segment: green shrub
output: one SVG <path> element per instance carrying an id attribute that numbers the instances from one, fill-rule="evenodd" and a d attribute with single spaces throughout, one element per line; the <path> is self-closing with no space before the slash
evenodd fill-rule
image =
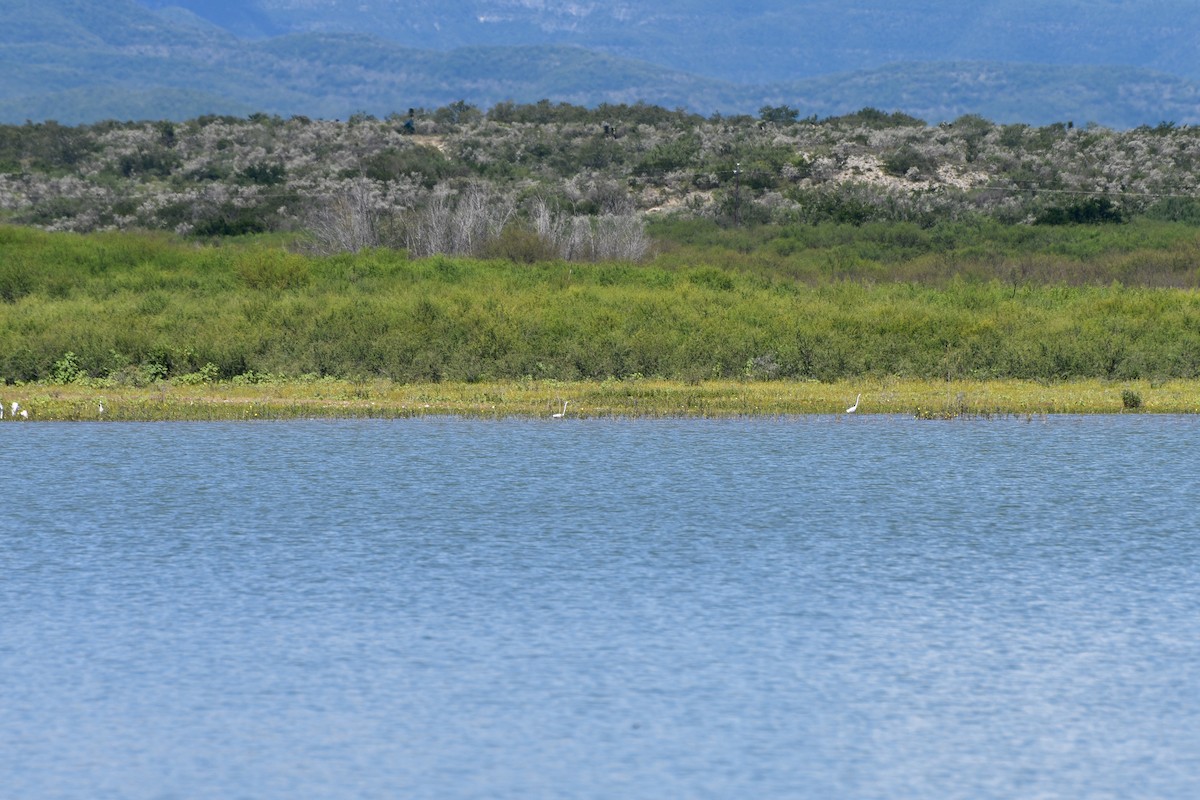
<path id="1" fill-rule="evenodd" d="M 176 377 L 173 381 L 185 385 L 197 385 L 213 383 L 221 377 L 221 372 L 219 368 L 211 362 L 207 362 L 199 370 Z"/>
<path id="2" fill-rule="evenodd" d="M 151 150 L 140 150 L 134 153 L 125 155 L 120 158 L 117 165 L 117 172 L 124 178 L 149 176 L 161 178 L 170 176 L 175 169 L 180 165 L 180 158 L 172 151 L 158 148 Z"/>
<path id="3" fill-rule="evenodd" d="M 262 162 L 249 165 L 238 173 L 237 178 L 238 183 L 253 185 L 274 186 L 286 183 L 286 169 L 283 164 Z"/>
<path id="4" fill-rule="evenodd" d="M 499 236 L 484 245 L 482 254 L 484 258 L 509 260 L 515 263 L 530 264 L 552 260 L 558 257 L 558 252 L 553 242 L 522 225 L 508 225 Z"/>
<path id="5" fill-rule="evenodd" d="M 1136 410 L 1142 408 L 1142 399 L 1140 394 L 1130 389 L 1124 389 L 1121 394 L 1123 408 L 1129 410 Z"/>
<path id="6" fill-rule="evenodd" d="M 33 290 L 34 282 L 27 266 L 15 260 L 0 260 L 0 300 L 11 303 L 28 294 Z"/>
<path id="7" fill-rule="evenodd" d="M 236 256 L 234 267 L 238 275 L 247 287 L 258 290 L 284 290 L 298 288 L 308 284 L 311 278 L 310 263 L 305 257 L 277 249 L 256 249 Z"/>
<path id="8" fill-rule="evenodd" d="M 687 168 L 694 165 L 700 149 L 700 140 L 693 136 L 683 136 L 674 140 L 657 144 L 634 167 L 634 174 L 650 177 L 660 177 L 666 173 Z"/>
<path id="9" fill-rule="evenodd" d="M 1188 197 L 1168 197 L 1158 201 L 1145 210 L 1145 216 L 1151 219 L 1173 222 L 1180 222 L 1192 225 L 1200 225 L 1200 199 Z"/>
<path id="10" fill-rule="evenodd" d="M 271 205 L 265 204 L 253 206 L 243 206 L 232 203 L 223 203 L 215 207 L 201 211 L 192 228 L 193 235 L 201 237 L 235 237 L 267 232 L 271 227 L 270 219 L 274 211 Z"/>
<path id="11" fill-rule="evenodd" d="M 1052 206 L 1041 212 L 1036 219 L 1037 224 L 1046 225 L 1061 225 L 1076 224 L 1087 225 L 1120 223 L 1125 221 L 1125 217 L 1121 210 L 1107 197 L 1089 198 L 1066 205 Z"/>
<path id="12" fill-rule="evenodd" d="M 915 170 L 915 174 L 919 176 L 929 176 L 935 174 L 938 166 L 936 160 L 931 156 L 918 150 L 910 145 L 904 145 L 886 156 L 882 162 L 882 168 L 888 174 L 899 177 L 908 177 L 911 170 Z"/>
<path id="13" fill-rule="evenodd" d="M 64 384 L 73 383 L 87 376 L 86 372 L 79 367 L 78 358 L 74 352 L 67 352 L 52 365 L 51 378 L 54 382 Z"/>
<path id="14" fill-rule="evenodd" d="M 437 148 L 418 145 L 402 148 L 388 148 L 366 159 L 363 164 L 363 174 L 370 179 L 378 181 L 392 181 L 411 175 L 417 176 L 419 184 L 430 190 L 447 177 L 462 175 L 465 171 L 454 164 Z"/>

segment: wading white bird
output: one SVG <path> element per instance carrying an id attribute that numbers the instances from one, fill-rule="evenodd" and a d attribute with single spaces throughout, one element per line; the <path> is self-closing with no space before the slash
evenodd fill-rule
<path id="1" fill-rule="evenodd" d="M 99 402 L 98 412 L 101 416 L 105 413 L 105 409 L 104 405 L 102 401 Z"/>
<path id="2" fill-rule="evenodd" d="M 19 404 L 17 401 L 13 401 L 11 405 L 11 412 L 13 416 L 17 415 L 19 408 Z"/>
<path id="3" fill-rule="evenodd" d="M 24 419 L 28 419 L 28 411 L 24 409 L 23 408 L 20 412 L 20 416 Z"/>
<path id="4" fill-rule="evenodd" d="M 554 418 L 563 418 L 566 413 L 568 401 L 564 400 L 562 412 L 556 413 L 551 416 Z"/>
<path id="5" fill-rule="evenodd" d="M 861 393 L 859 393 L 856 399 L 855 404 L 850 407 L 846 409 L 846 413 L 850 414 L 856 412 L 861 398 Z"/>

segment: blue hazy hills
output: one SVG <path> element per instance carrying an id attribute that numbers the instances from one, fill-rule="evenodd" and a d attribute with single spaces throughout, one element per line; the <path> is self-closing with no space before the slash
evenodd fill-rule
<path id="1" fill-rule="evenodd" d="M 245 0 L 108 0 L 104 4 L 75 0 L 0 0 L 0 121 L 53 120 L 69 123 L 115 118 L 184 118 L 206 113 L 263 113 L 340 117 L 362 112 L 381 115 L 413 106 L 438 106 L 461 99 L 484 108 L 500 101 L 532 102 L 543 98 L 581 104 L 648 102 L 702 113 L 755 113 L 763 105 L 789 105 L 803 116 L 839 114 L 870 106 L 936 121 L 973 113 L 998 121 L 1040 123 L 1071 120 L 1124 128 L 1161 122 L 1200 124 L 1200 5 L 1190 0 L 995 0 L 985 3 L 939 0 L 812 0 L 701 0 L 547 3 L 542 0 Z"/>

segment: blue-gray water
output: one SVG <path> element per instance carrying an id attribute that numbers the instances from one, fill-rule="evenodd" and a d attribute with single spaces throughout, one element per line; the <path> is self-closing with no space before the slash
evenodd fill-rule
<path id="1" fill-rule="evenodd" d="M 926 422 L 888 417 L 721 421 L 413 421 L 161 424 L 0 424 L 4 480 L 0 541 L 0 795 L 15 798 L 1100 798 L 1200 796 L 1200 419 L 1124 416 L 988 422 Z"/>

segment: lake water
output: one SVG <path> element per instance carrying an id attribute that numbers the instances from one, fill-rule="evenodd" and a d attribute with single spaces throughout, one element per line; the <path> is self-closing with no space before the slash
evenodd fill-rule
<path id="1" fill-rule="evenodd" d="M 931 423 L 896 417 L 813 417 L 725 421 L 469 420 L 123 424 L 0 423 L 4 481 L 0 528 L 0 795 L 15 798 L 1190 798 L 1200 797 L 1200 418 L 1133 416 Z"/>

